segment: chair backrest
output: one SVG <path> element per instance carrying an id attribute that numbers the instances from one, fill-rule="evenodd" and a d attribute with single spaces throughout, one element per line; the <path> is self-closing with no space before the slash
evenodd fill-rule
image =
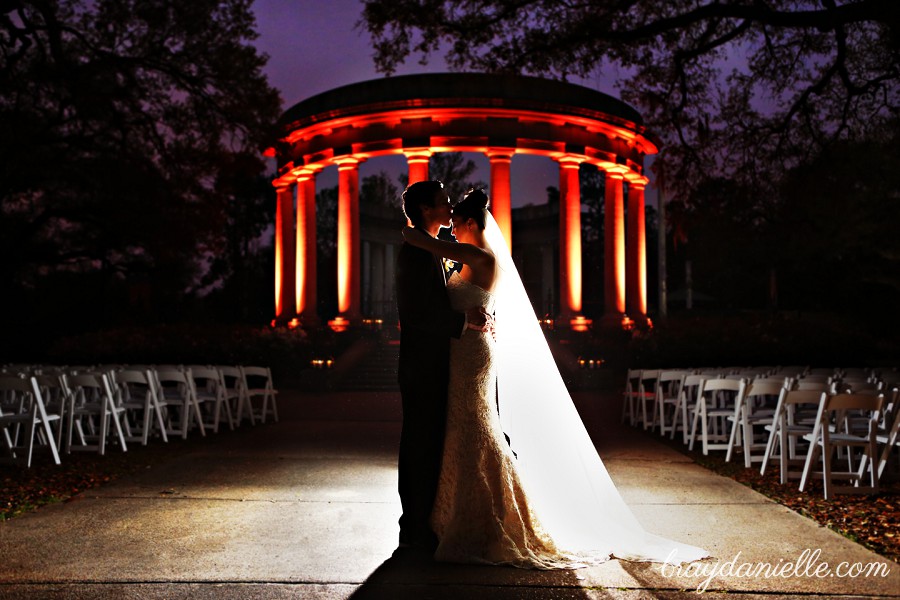
<path id="1" fill-rule="evenodd" d="M 184 371 L 167 369 L 163 369 L 157 368 L 155 374 L 156 378 L 159 383 L 173 383 L 188 384 L 187 374 Z"/>
<path id="2" fill-rule="evenodd" d="M 872 376 L 872 370 L 867 368 L 845 368 L 843 369 L 839 369 L 842 378 L 849 378 L 867 380 Z"/>
<path id="3" fill-rule="evenodd" d="M 790 365 L 788 366 L 780 366 L 773 370 L 772 375 L 776 375 L 785 377 L 796 378 L 801 377 L 806 371 L 808 367 L 796 365 Z"/>
<path id="4" fill-rule="evenodd" d="M 109 378 L 105 373 L 87 373 L 86 374 L 64 375 L 62 379 L 66 388 L 68 393 L 72 393 L 83 401 L 100 401 L 103 395 L 114 401 L 116 397 L 113 393 Z"/>
<path id="5" fill-rule="evenodd" d="M 854 420 L 859 416 L 859 412 L 868 413 L 864 415 L 868 423 L 868 430 L 870 435 L 874 436 L 878 426 L 879 414 L 883 406 L 884 398 L 881 394 L 876 395 L 866 394 L 840 393 L 829 396 L 820 407 L 817 415 L 818 427 L 823 427 L 827 429 L 829 425 L 836 427 L 840 430 L 858 429 L 847 420 L 849 414 L 854 415 Z"/>
<path id="6" fill-rule="evenodd" d="M 805 376 L 823 376 L 827 378 L 834 376 L 835 372 L 834 368 L 811 368 L 806 371 Z"/>
<path id="7" fill-rule="evenodd" d="M 881 385 L 880 383 L 857 378 L 843 378 L 838 385 L 838 388 L 842 391 L 848 391 L 857 392 L 863 390 L 876 390 L 880 389 Z"/>
<path id="8" fill-rule="evenodd" d="M 273 389 L 273 383 L 270 368 L 257 366 L 240 366 L 239 369 L 243 377 L 243 384 L 250 388 L 266 389 L 269 390 Z M 659 373 L 657 370 L 657 378 Z"/>
<path id="9" fill-rule="evenodd" d="M 790 404 L 794 405 L 805 404 L 820 404 L 823 400 L 828 395 L 826 390 L 789 390 L 784 396 L 784 404 Z"/>
<path id="10" fill-rule="evenodd" d="M 784 387 L 784 383 L 755 381 L 755 382 L 750 383 L 745 393 L 745 397 L 758 396 L 779 396 Z"/>
<path id="11" fill-rule="evenodd" d="M 784 375 L 772 375 L 753 379 L 751 383 L 758 384 L 768 384 L 770 383 L 779 385 L 783 387 L 788 387 L 792 384 L 794 380 L 792 377 Z"/>
<path id="12" fill-rule="evenodd" d="M 32 393 L 36 386 L 34 385 L 32 377 L 24 378 L 13 375 L 4 375 L 0 377 L 0 391 L 6 391 L 24 393 Z"/>
<path id="13" fill-rule="evenodd" d="M 647 384 L 654 385 L 656 381 L 658 381 L 660 374 L 661 370 L 642 370 L 640 378 L 641 384 L 646 386 Z"/>
<path id="14" fill-rule="evenodd" d="M 121 400 L 133 401 L 143 396 L 145 400 L 148 393 L 154 398 L 158 397 L 156 391 L 156 385 L 152 372 L 146 369 L 134 368 L 130 367 L 113 374 L 116 389 L 121 393 Z M 141 396 L 134 396 L 139 393 Z"/>
<path id="15" fill-rule="evenodd" d="M 793 381 L 792 389 L 799 391 L 824 392 L 830 391 L 831 385 L 826 381 L 808 381 L 803 379 Z"/>
<path id="16" fill-rule="evenodd" d="M 32 411 L 40 414 L 42 418 L 46 419 L 46 410 L 39 387 L 33 376 L 25 378 L 11 375 L 0 375 L 0 416 L 7 414 L 27 414 Z"/>
<path id="17" fill-rule="evenodd" d="M 102 390 L 103 388 L 103 383 L 101 378 L 106 376 L 101 374 L 88 373 L 86 374 L 80 374 L 66 375 L 65 379 L 70 387 L 75 388 L 92 388 Z"/>
<path id="18" fill-rule="evenodd" d="M 57 409 L 64 403 L 69 391 L 63 384 L 61 375 L 57 374 L 34 375 L 33 377 L 42 393 L 44 401 L 46 405 L 51 405 Z"/>
<path id="19" fill-rule="evenodd" d="M 150 385 L 150 380 L 147 371 L 146 371 L 129 368 L 115 373 L 115 378 L 118 383 L 129 383 L 146 385 Z"/>
<path id="20" fill-rule="evenodd" d="M 701 384 L 700 392 L 715 391 L 732 391 L 739 392 L 746 386 L 744 379 L 733 380 L 735 379 L 704 379 Z"/>
<path id="21" fill-rule="evenodd" d="M 686 375 L 682 384 L 682 388 L 695 387 L 699 385 L 705 378 L 705 376 L 698 374 L 690 374 Z"/>
<path id="22" fill-rule="evenodd" d="M 219 384 L 221 375 L 219 370 L 213 368 L 202 366 L 190 366 L 190 371 L 195 382 L 199 380 L 210 381 Z"/>
<path id="23" fill-rule="evenodd" d="M 237 366 L 228 366 L 220 365 L 215 367 L 221 375 L 220 380 L 226 392 L 230 397 L 236 395 L 242 395 L 246 392 L 245 387 L 245 381 L 241 371 Z"/>
<path id="24" fill-rule="evenodd" d="M 660 385 L 667 384 L 667 383 L 680 386 L 688 373 L 687 371 L 679 370 L 664 370 L 660 372 L 658 381 Z"/>
<path id="25" fill-rule="evenodd" d="M 881 409 L 883 402 L 883 396 L 879 395 L 847 393 L 831 395 L 826 401 L 825 406 L 825 410 L 829 411 L 850 410 L 877 411 Z"/>

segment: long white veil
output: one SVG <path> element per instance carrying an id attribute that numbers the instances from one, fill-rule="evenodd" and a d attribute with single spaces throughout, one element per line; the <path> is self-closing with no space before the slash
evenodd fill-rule
<path id="1" fill-rule="evenodd" d="M 487 213 L 486 238 L 502 272 L 495 288 L 496 340 L 495 363 L 497 367 L 500 418 L 517 454 L 519 471 L 538 518 L 561 549 L 585 555 L 612 556 L 627 560 L 679 563 L 693 561 L 709 555 L 703 549 L 669 540 L 645 531 L 621 497 L 596 451 L 557 368 L 500 229 L 491 215 Z"/>

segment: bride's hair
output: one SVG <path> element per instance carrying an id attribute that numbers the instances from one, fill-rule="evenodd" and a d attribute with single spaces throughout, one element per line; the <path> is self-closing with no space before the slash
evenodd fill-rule
<path id="1" fill-rule="evenodd" d="M 489 205 L 489 199 L 486 193 L 481 189 L 470 189 L 465 195 L 463 199 L 453 206 L 453 215 L 462 217 L 467 219 L 470 218 L 474 219 L 479 228 L 485 230 L 485 211 Z"/>

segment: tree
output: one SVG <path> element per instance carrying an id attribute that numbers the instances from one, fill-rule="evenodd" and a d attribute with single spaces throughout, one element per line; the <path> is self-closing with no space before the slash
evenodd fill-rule
<path id="1" fill-rule="evenodd" d="M 784 198 L 779 208 L 775 224 L 778 255 L 779 289 L 786 308 L 808 307 L 834 309 L 867 317 L 883 326 L 890 321 L 898 325 L 896 306 L 900 299 L 900 240 L 896 233 L 896 225 L 900 219 L 900 120 L 889 129 L 890 136 L 886 142 L 859 142 L 839 145 L 790 171 L 780 191 Z"/>
<path id="2" fill-rule="evenodd" d="M 6 0 L 0 4 L 0 178 L 4 260 L 0 278 L 7 287 L 33 290 L 40 280 L 57 273 L 98 273 L 110 282 L 143 273 L 153 277 L 155 291 L 168 291 L 170 302 L 195 285 L 203 269 L 197 259 L 223 246 L 223 222 L 230 217 L 219 193 L 235 164 L 252 182 L 265 168 L 258 155 L 280 112 L 279 98 L 260 71 L 267 60 L 248 43 L 256 37 L 250 3 L 244 0 L 203 0 L 175 4 L 164 0 Z"/>
<path id="3" fill-rule="evenodd" d="M 466 192 L 474 188 L 487 188 L 486 183 L 479 181 L 470 181 L 471 176 L 475 173 L 477 166 L 471 159 L 465 159 L 463 152 L 451 152 L 447 153 L 439 153 L 432 155 L 429 161 L 429 177 L 443 182 L 452 203 L 461 200 Z"/>
<path id="4" fill-rule="evenodd" d="M 223 166 L 216 187 L 219 208 L 215 213 L 218 217 L 215 224 L 221 235 L 213 237 L 203 251 L 206 270 L 190 290 L 200 295 L 208 294 L 221 305 L 217 317 L 227 316 L 245 322 L 268 322 L 273 299 L 259 291 L 273 289 L 269 283 L 274 267 L 271 237 L 264 234 L 272 225 L 277 201 L 271 177 L 259 175 L 256 157 L 247 155 L 233 156 L 229 164 Z"/>
<path id="5" fill-rule="evenodd" d="M 790 0 L 697 2 L 693 0 L 645 0 L 576 2 L 563 0 L 366 0 L 361 24 L 373 35 L 376 68 L 389 74 L 412 54 L 419 54 L 423 63 L 433 53 L 446 48 L 446 60 L 452 69 L 544 75 L 560 78 L 622 73 L 627 77 L 619 83 L 624 98 L 641 110 L 649 128 L 662 138 L 665 151 L 654 166 L 665 171 L 668 189 L 686 198 L 710 179 L 729 178 L 760 193 L 773 193 L 784 169 L 798 165 L 837 141 L 877 137 L 888 119 L 897 114 L 900 73 L 900 4 L 894 0 Z"/>
<path id="6" fill-rule="evenodd" d="M 401 205 L 401 192 L 397 185 L 393 182 L 390 175 L 383 170 L 376 174 L 367 176 L 362 179 L 360 186 L 359 196 L 361 205 L 371 205 L 382 206 L 397 209 L 399 212 Z"/>

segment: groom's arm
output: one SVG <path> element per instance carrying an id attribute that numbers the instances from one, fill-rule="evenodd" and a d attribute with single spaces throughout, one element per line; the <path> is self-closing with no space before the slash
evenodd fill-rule
<path id="1" fill-rule="evenodd" d="M 398 309 L 403 317 L 402 324 L 423 331 L 459 339 L 466 327 L 466 314 L 451 308 L 445 287 L 436 278 L 434 259 L 430 253 L 404 245 L 399 253 L 396 276 Z"/>

